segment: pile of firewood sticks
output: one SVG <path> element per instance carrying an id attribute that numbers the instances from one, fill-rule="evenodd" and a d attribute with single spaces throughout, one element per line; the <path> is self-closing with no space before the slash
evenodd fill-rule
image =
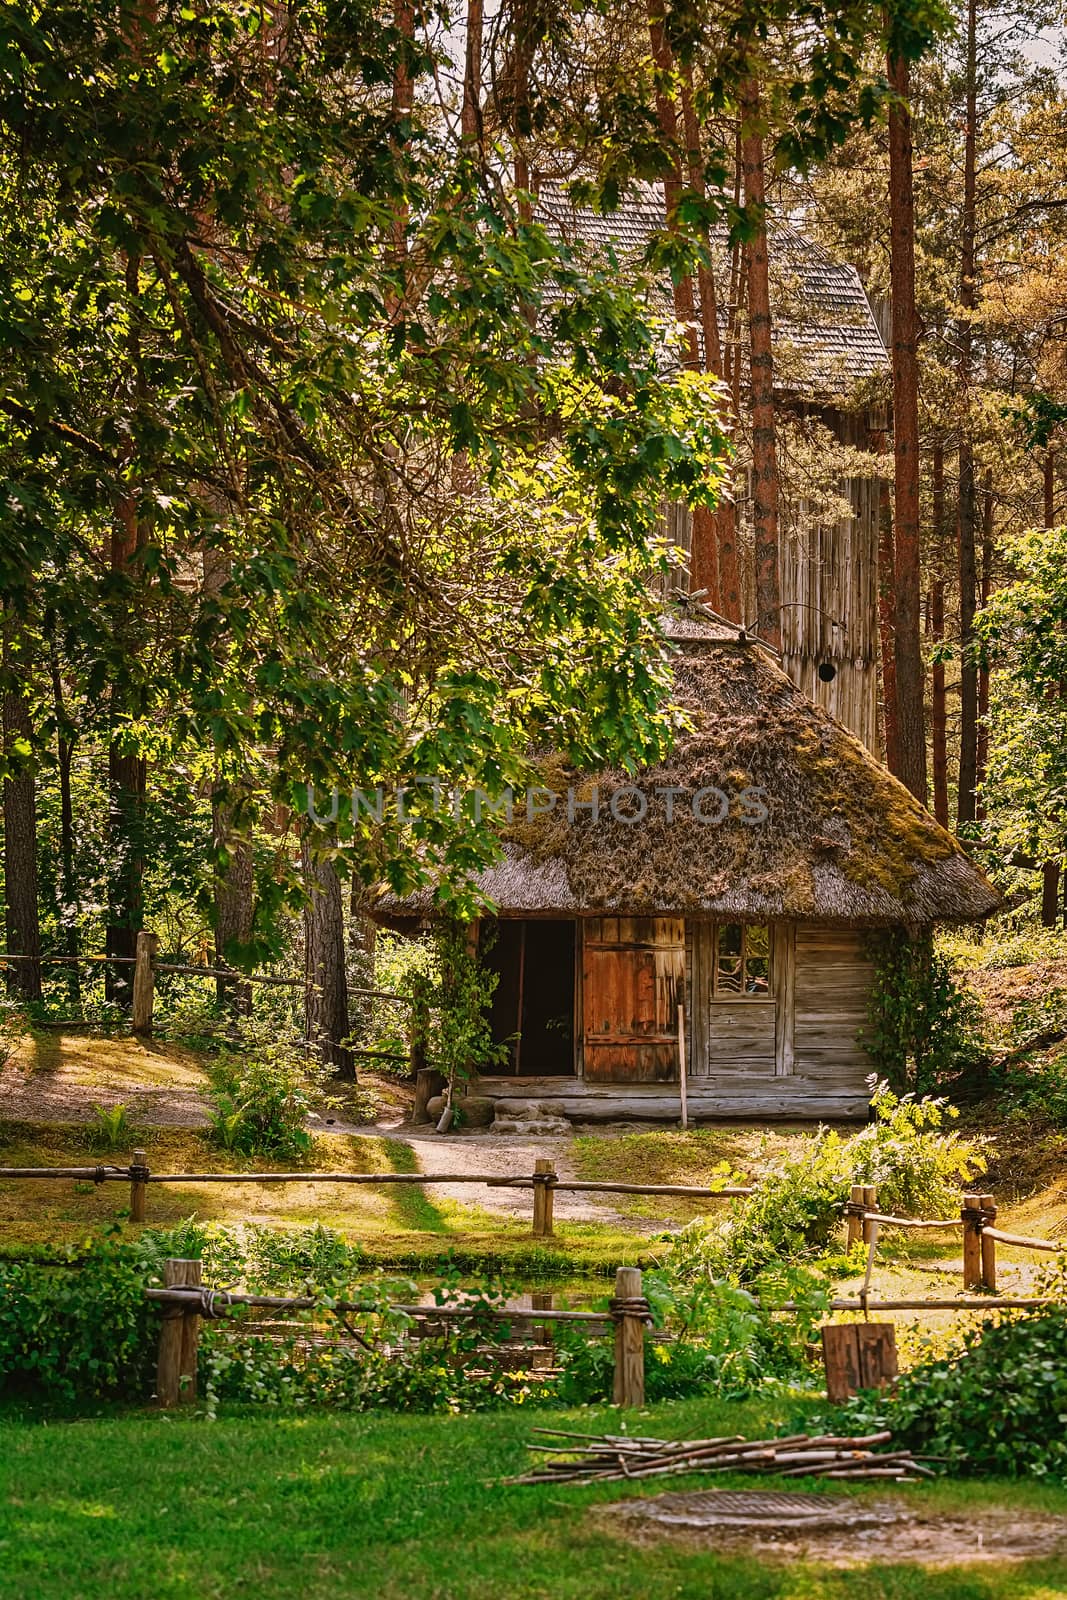
<path id="1" fill-rule="evenodd" d="M 787 1477 L 818 1476 L 830 1479 L 912 1481 L 935 1474 L 908 1450 L 877 1449 L 892 1442 L 888 1431 L 857 1438 L 799 1434 L 783 1438 L 749 1441 L 740 1436 L 678 1441 L 620 1435 L 586 1435 L 554 1429 L 534 1429 L 535 1433 L 568 1442 L 548 1445 L 531 1443 L 528 1448 L 549 1457 L 528 1473 L 510 1481 L 523 1484 L 564 1483 L 586 1484 L 616 1482 L 697 1472 L 704 1473 L 739 1472 Z"/>

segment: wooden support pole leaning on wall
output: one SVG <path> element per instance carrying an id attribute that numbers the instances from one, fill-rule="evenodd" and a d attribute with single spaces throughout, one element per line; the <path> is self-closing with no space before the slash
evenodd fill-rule
<path id="1" fill-rule="evenodd" d="M 980 1196 L 976 1194 L 964 1194 L 961 1212 L 963 1227 L 963 1290 L 973 1290 L 982 1286 L 982 1243 L 980 1222 Z"/>
<path id="2" fill-rule="evenodd" d="M 645 1324 L 649 1308 L 643 1297 L 642 1273 L 640 1269 L 623 1267 L 617 1270 L 612 1313 L 615 1320 L 615 1362 L 613 1400 L 618 1406 L 642 1406 L 645 1402 Z"/>
<path id="3" fill-rule="evenodd" d="M 199 1333 L 200 1318 L 187 1312 L 179 1305 L 164 1303 L 159 1345 L 156 1388 L 158 1404 L 162 1408 L 170 1408 L 186 1400 L 195 1399 L 196 1365 L 196 1345 Z M 164 1286 L 173 1288 L 199 1285 L 201 1280 L 201 1264 L 199 1260 L 169 1258 L 164 1263 Z"/>
<path id="4" fill-rule="evenodd" d="M 129 1169 L 130 1173 L 130 1220 L 134 1223 L 141 1224 L 145 1223 L 148 1169 L 146 1162 L 146 1152 L 142 1149 L 135 1149 Z"/>
<path id="5" fill-rule="evenodd" d="M 540 1158 L 535 1161 L 533 1180 L 533 1236 L 538 1237 L 551 1237 L 553 1233 L 554 1185 L 557 1177 L 553 1160 Z"/>
<path id="6" fill-rule="evenodd" d="M 132 1024 L 135 1035 L 151 1038 L 152 1032 L 154 993 L 154 962 L 159 946 L 159 936 L 154 933 L 142 930 L 137 935 L 135 964 L 133 981 Z"/>
<path id="7" fill-rule="evenodd" d="M 997 1288 L 996 1239 L 988 1234 L 983 1226 L 980 1237 L 982 1283 L 987 1291 L 996 1294 Z M 989 1194 L 984 1194 L 979 1197 L 980 1208 L 983 1214 L 983 1221 L 995 1226 L 997 1211 L 993 1196 Z"/>
<path id="8" fill-rule="evenodd" d="M 682 1130 L 686 1130 L 688 1126 L 687 1093 L 687 1071 L 686 1048 L 685 1005 L 678 1005 L 677 1012 L 678 1047 L 679 1054 L 680 1122 Z"/>

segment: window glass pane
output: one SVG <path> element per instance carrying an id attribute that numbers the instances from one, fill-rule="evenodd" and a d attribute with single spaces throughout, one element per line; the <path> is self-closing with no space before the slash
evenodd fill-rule
<path id="1" fill-rule="evenodd" d="M 765 925 L 752 925 L 745 928 L 745 943 L 746 955 L 768 958 L 769 954 L 769 927 Z"/>
<path id="2" fill-rule="evenodd" d="M 719 957 L 732 956 L 741 957 L 743 945 L 743 930 L 741 924 L 725 924 L 718 927 L 717 934 L 717 947 Z"/>
<path id="3" fill-rule="evenodd" d="M 745 964 L 745 992 L 751 994 L 769 994 L 769 963 L 765 957 L 750 957 Z"/>
<path id="4" fill-rule="evenodd" d="M 742 989 L 742 964 L 740 959 L 720 958 L 716 978 L 716 989 L 718 993 L 740 993 Z"/>

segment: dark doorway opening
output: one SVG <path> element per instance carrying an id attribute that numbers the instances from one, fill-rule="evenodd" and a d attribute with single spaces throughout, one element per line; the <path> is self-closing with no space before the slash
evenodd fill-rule
<path id="1" fill-rule="evenodd" d="M 575 1070 L 574 1047 L 576 926 L 573 921 L 507 919 L 487 925 L 482 951 L 483 964 L 500 976 L 490 1011 L 494 1042 L 510 1041 L 508 1060 L 493 1071 L 520 1076 L 572 1076 Z"/>

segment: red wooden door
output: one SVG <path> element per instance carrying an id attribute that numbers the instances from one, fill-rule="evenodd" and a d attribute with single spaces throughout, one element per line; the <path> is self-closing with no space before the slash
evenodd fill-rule
<path id="1" fill-rule="evenodd" d="M 685 919 L 642 917 L 603 917 L 587 919 L 584 925 L 583 972 L 584 1074 L 588 1080 L 606 1082 L 665 1082 L 678 1081 L 677 1007 L 683 1001 L 685 978 Z"/>

